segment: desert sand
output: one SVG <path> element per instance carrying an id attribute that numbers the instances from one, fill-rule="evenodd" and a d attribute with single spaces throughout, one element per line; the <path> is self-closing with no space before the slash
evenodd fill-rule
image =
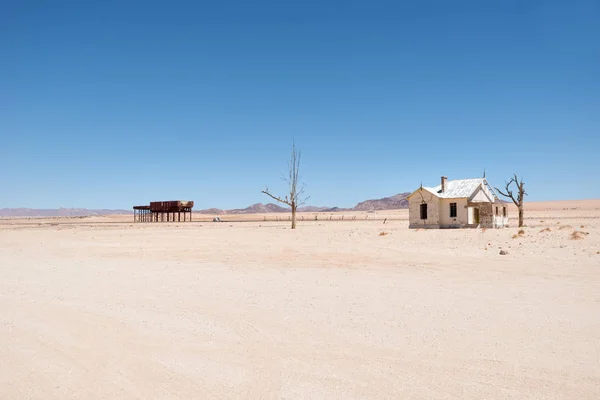
<path id="1" fill-rule="evenodd" d="M 493 230 L 409 230 L 406 210 L 366 213 L 346 213 L 344 221 L 334 220 L 341 216 L 307 214 L 295 232 L 275 216 L 222 216 L 223 223 L 209 222 L 212 216 L 195 216 L 196 222 L 132 224 L 130 216 L 50 219 L 0 219 L 0 399 L 578 399 L 600 399 L 600 201 L 529 203 L 524 234 L 519 235 L 513 210 L 510 228 Z M 570 239 L 574 231 L 580 231 L 578 240 Z"/>

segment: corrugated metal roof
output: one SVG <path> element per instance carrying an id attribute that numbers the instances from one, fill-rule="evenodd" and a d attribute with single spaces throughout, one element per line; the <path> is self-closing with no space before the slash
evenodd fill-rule
<path id="1" fill-rule="evenodd" d="M 441 194 L 441 184 L 432 188 L 428 187 L 423 188 L 427 190 L 432 193 L 441 198 L 465 198 L 470 197 L 481 184 L 486 182 L 484 178 L 476 178 L 472 179 L 449 180 L 447 181 L 445 191 Z"/>

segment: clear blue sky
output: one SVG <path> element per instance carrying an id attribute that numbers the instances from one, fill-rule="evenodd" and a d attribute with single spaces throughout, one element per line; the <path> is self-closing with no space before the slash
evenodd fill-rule
<path id="1" fill-rule="evenodd" d="M 285 172 L 293 137 L 302 152 L 302 173 L 313 205 L 351 206 L 364 199 L 382 197 L 438 183 L 442 173 L 451 179 L 480 176 L 484 167 L 492 184 L 500 185 L 515 172 L 525 177 L 531 200 L 600 198 L 600 3 L 596 1 L 284 1 L 239 1 L 158 2 L 150 1 L 4 1 L 0 6 L 0 207 L 48 207 L 125 208 L 152 200 L 194 199 L 198 208 L 233 208 L 270 200 L 259 192 L 266 184 L 277 193 L 285 192 L 281 176 Z"/>

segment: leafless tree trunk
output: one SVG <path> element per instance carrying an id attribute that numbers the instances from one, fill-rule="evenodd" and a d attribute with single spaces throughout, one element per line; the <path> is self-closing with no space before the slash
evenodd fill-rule
<path id="1" fill-rule="evenodd" d="M 516 174 L 514 174 L 513 178 L 509 179 L 511 180 L 505 184 L 505 192 L 504 192 L 497 188 L 496 189 L 501 195 L 507 198 L 510 198 L 517 207 L 518 211 L 519 220 L 518 227 L 523 227 L 524 221 L 524 205 L 523 207 L 524 200 L 524 196 L 527 194 L 524 188 L 524 183 L 522 179 L 519 181 Z M 512 191 L 509 187 L 514 183 L 518 191 L 517 197 L 515 198 Z"/>
<path id="2" fill-rule="evenodd" d="M 268 187 L 263 190 L 262 192 L 278 202 L 288 205 L 291 209 L 292 215 L 292 229 L 296 229 L 296 216 L 297 208 L 305 203 L 310 197 L 303 197 L 305 189 L 303 185 L 299 185 L 300 177 L 299 173 L 300 165 L 301 152 L 296 151 L 295 144 L 293 141 L 292 153 L 289 165 L 289 173 L 288 177 L 284 178 L 289 187 L 289 194 L 284 197 L 279 197 L 270 193 Z"/>

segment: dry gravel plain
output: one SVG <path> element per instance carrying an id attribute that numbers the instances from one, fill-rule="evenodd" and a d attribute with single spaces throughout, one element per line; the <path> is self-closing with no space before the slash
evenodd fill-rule
<path id="1" fill-rule="evenodd" d="M 253 216 L 254 222 L 239 222 L 240 216 L 223 216 L 224 223 L 212 223 L 207 215 L 192 223 L 132 224 L 129 217 L 0 220 L 0 399 L 565 399 L 600 399 L 600 201 L 529 203 L 524 234 L 519 236 L 517 228 L 494 230 L 408 230 L 406 210 L 371 213 L 346 213 L 344 221 L 326 220 L 332 215 L 307 214 L 295 232 L 271 216 Z"/>

